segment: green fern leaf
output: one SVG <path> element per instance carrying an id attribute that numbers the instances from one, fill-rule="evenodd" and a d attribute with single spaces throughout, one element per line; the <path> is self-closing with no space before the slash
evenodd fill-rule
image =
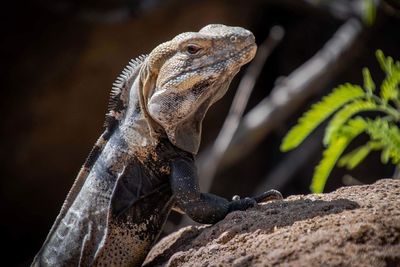
<path id="1" fill-rule="evenodd" d="M 368 143 L 359 147 L 348 153 L 339 159 L 338 163 L 338 167 L 345 167 L 350 170 L 353 169 L 360 164 L 371 151 L 378 150 L 382 148 L 382 144 L 379 142 L 373 141 L 369 141 Z"/>
<path id="2" fill-rule="evenodd" d="M 400 98 L 399 86 L 400 82 L 400 72 L 394 71 L 393 70 L 392 74 L 387 76 L 384 80 L 381 85 L 381 90 L 380 95 L 382 99 L 386 102 L 390 100 L 395 100 Z"/>
<path id="3" fill-rule="evenodd" d="M 395 124 L 381 118 L 377 118 L 374 120 L 369 120 L 367 123 L 368 127 L 367 127 L 366 131 L 370 136 L 372 140 L 378 141 L 383 144 L 383 150 L 381 156 L 382 162 L 386 164 L 390 159 L 393 164 L 400 164 L 400 130 Z"/>
<path id="4" fill-rule="evenodd" d="M 281 151 L 287 151 L 292 149 L 296 147 L 322 122 L 327 118 L 334 112 L 342 106 L 350 101 L 357 99 L 365 95 L 365 93 L 361 87 L 357 85 L 346 84 L 338 87 L 331 93 L 325 97 L 319 102 L 313 105 L 310 110 L 303 114 L 303 116 L 299 119 L 298 124 L 293 127 L 287 134 L 284 138 L 280 147 Z"/>
<path id="5" fill-rule="evenodd" d="M 371 152 L 371 148 L 366 143 L 365 145 L 361 146 L 347 154 L 342 157 L 338 162 L 338 167 L 342 167 L 346 166 L 350 170 L 355 168 L 362 160 L 364 160 L 367 155 Z"/>
<path id="6" fill-rule="evenodd" d="M 379 63 L 381 68 L 387 75 L 391 75 L 393 68 L 393 58 L 389 57 L 385 57 L 384 52 L 383 54 L 382 50 L 377 50 L 376 53 L 376 57 Z"/>
<path id="7" fill-rule="evenodd" d="M 324 151 L 322 159 L 315 169 L 314 174 L 310 188 L 312 192 L 317 193 L 322 193 L 326 183 L 328 177 L 334 166 L 336 162 L 347 146 L 349 142 L 347 137 L 342 136 L 334 140 L 330 146 Z"/>
<path id="8" fill-rule="evenodd" d="M 372 79 L 371 75 L 368 68 L 363 68 L 362 72 L 363 74 L 364 83 L 364 87 L 369 94 L 373 94 L 372 93 L 375 89 L 375 84 Z"/>
<path id="9" fill-rule="evenodd" d="M 357 100 L 348 104 L 339 111 L 337 112 L 329 123 L 326 129 L 323 142 L 326 145 L 330 144 L 340 128 L 348 121 L 351 117 L 360 112 L 375 110 L 379 108 L 377 104 L 371 101 L 367 100 Z"/>
<path id="10" fill-rule="evenodd" d="M 381 155 L 381 161 L 383 164 L 387 164 L 389 162 L 390 154 L 390 150 L 386 148 L 382 150 Z"/>
<path id="11" fill-rule="evenodd" d="M 353 139 L 364 131 L 365 131 L 367 124 L 365 120 L 359 117 L 349 120 L 347 124 L 343 126 L 338 137 L 333 140 L 323 153 L 323 157 L 322 159 L 315 169 L 310 190 L 315 193 L 319 193 L 323 192 L 327 179 L 334 166 L 343 152 L 347 146 Z"/>

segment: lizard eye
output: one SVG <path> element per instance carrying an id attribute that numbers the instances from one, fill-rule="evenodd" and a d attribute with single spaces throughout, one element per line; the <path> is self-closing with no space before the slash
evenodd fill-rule
<path id="1" fill-rule="evenodd" d="M 186 48 L 186 49 L 189 54 L 193 54 L 193 55 L 198 53 L 201 49 L 202 48 L 198 46 L 193 44 L 189 44 Z"/>

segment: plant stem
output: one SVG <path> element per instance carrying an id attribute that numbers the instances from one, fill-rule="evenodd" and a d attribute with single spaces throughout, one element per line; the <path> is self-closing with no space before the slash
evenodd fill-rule
<path id="1" fill-rule="evenodd" d="M 397 165 L 395 168 L 394 174 L 393 175 L 393 179 L 400 179 L 400 165 Z"/>

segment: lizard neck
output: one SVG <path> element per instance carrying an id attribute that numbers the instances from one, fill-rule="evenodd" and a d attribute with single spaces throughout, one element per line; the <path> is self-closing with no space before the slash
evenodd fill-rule
<path id="1" fill-rule="evenodd" d="M 144 75 L 138 74 L 129 91 L 129 101 L 127 109 L 123 119 L 120 122 L 119 127 L 120 135 L 124 140 L 127 145 L 127 149 L 129 154 L 140 152 L 141 154 L 145 148 L 154 147 L 158 144 L 160 138 L 159 133 L 156 132 L 154 122 L 150 117 L 146 109 L 144 92 L 147 85 L 148 87 L 150 82 L 151 81 L 145 80 Z"/>

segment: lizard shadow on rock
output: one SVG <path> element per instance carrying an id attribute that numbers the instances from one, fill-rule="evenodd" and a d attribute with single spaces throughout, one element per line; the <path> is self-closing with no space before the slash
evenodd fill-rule
<path id="1" fill-rule="evenodd" d="M 246 211 L 238 211 L 228 214 L 224 220 L 216 224 L 203 228 L 189 227 L 182 231 L 178 237 L 174 240 L 170 241 L 164 249 L 159 249 L 156 254 L 162 251 L 162 253 L 156 255 L 150 260 L 146 262 L 145 266 L 157 266 L 167 262 L 174 253 L 181 252 L 205 246 L 215 240 L 219 243 L 226 243 L 237 234 L 253 232 L 261 229 L 264 232 L 270 232 L 276 227 L 284 227 L 292 225 L 296 222 L 314 218 L 314 217 L 340 213 L 346 210 L 352 210 L 360 207 L 358 203 L 347 199 L 339 199 L 328 201 L 322 200 L 300 199 L 301 200 L 277 201 L 267 203 Z"/>
<path id="2" fill-rule="evenodd" d="M 346 199 L 338 199 L 329 201 L 323 200 L 299 199 L 301 200 L 277 201 L 265 204 L 253 210 L 250 210 L 251 215 L 242 216 L 243 218 L 243 223 L 239 223 L 244 226 L 248 226 L 250 231 L 261 229 L 266 231 L 271 230 L 275 227 L 282 227 L 289 226 L 296 222 L 314 218 L 318 216 L 322 217 L 327 215 L 340 213 L 346 210 L 351 210 L 361 207 L 357 202 Z M 236 217 L 241 215 L 232 213 L 226 217 L 231 216 L 231 220 L 237 221 Z M 243 231 L 247 232 L 245 228 L 240 230 Z M 247 218 L 251 218 L 248 221 Z"/>

